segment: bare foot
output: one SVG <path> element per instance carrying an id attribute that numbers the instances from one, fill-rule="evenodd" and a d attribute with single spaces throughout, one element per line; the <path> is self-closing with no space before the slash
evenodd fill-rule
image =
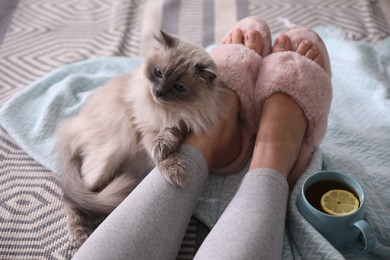
<path id="1" fill-rule="evenodd" d="M 265 100 L 262 111 L 260 124 L 257 136 L 250 169 L 259 168 L 271 168 L 279 172 L 286 178 L 294 166 L 299 154 L 302 143 L 308 124 L 305 116 L 299 105 L 289 96 L 279 92 L 274 94 Z M 323 65 L 323 56 L 319 53 L 318 48 L 309 41 L 304 40 L 299 45 L 296 52 L 312 60 L 321 66 Z M 292 44 L 290 39 L 287 35 L 281 34 L 275 41 L 273 48 L 273 52 L 292 51 Z"/>

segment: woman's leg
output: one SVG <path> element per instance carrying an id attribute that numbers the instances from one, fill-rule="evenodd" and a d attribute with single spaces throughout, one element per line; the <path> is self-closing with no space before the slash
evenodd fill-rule
<path id="1" fill-rule="evenodd" d="M 215 226 L 208 235 L 195 256 L 195 259 L 235 259 L 239 260 L 244 259 L 280 259 L 282 251 L 283 234 L 287 203 L 288 193 L 288 188 L 287 181 L 283 178 L 281 174 L 272 169 L 261 168 L 250 171 L 243 180 L 237 193 Z"/>
<path id="2" fill-rule="evenodd" d="M 76 254 L 73 259 L 91 260 L 124 259 L 175 259 L 178 252 L 191 216 L 199 196 L 207 185 L 208 169 L 202 154 L 196 149 L 188 145 L 181 146 L 180 154 L 189 162 L 188 166 L 189 178 L 188 184 L 184 189 L 177 188 L 167 182 L 161 173 L 155 168 L 136 188 L 107 218 L 86 241 Z"/>

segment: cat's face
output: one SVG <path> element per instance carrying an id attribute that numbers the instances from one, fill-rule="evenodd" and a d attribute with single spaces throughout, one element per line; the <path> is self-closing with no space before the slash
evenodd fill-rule
<path id="1" fill-rule="evenodd" d="M 191 104 L 196 105 L 197 101 L 212 91 L 214 86 L 214 81 L 216 77 L 216 67 L 211 58 L 203 48 L 194 44 L 185 41 L 161 31 L 161 35 L 155 36 L 161 47 L 146 60 L 146 75 L 152 84 L 150 90 L 154 100 L 161 105 L 178 104 Z"/>

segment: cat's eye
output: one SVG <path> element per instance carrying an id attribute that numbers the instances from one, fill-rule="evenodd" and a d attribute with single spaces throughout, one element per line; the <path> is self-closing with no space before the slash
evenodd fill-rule
<path id="1" fill-rule="evenodd" d="M 155 75 L 159 78 L 163 78 L 163 74 L 160 69 L 156 68 L 154 70 Z"/>
<path id="2" fill-rule="evenodd" d="M 179 92 L 185 92 L 187 90 L 182 84 L 178 84 L 178 83 L 174 85 L 174 89 Z"/>

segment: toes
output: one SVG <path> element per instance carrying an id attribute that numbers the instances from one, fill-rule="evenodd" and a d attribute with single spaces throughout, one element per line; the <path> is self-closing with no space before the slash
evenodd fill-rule
<path id="1" fill-rule="evenodd" d="M 259 54 L 261 54 L 262 51 L 264 47 L 264 42 L 260 32 L 259 32 L 255 30 L 250 30 L 246 32 L 245 37 L 245 46 L 253 50 Z"/>
<path id="2" fill-rule="evenodd" d="M 275 40 L 273 48 L 273 52 L 291 51 L 292 49 L 292 45 L 291 40 L 287 35 L 283 34 L 282 34 Z"/>
<path id="3" fill-rule="evenodd" d="M 232 33 L 230 33 L 226 35 L 223 41 L 223 44 L 232 44 Z"/>
<path id="4" fill-rule="evenodd" d="M 297 50 L 296 51 L 297 53 L 301 55 L 306 56 L 306 54 L 310 48 L 311 49 L 313 46 L 313 45 L 310 41 L 306 40 L 303 40 L 298 46 Z"/>
<path id="5" fill-rule="evenodd" d="M 263 39 L 259 31 L 253 30 L 248 30 L 244 35 L 241 29 L 237 28 L 232 32 L 226 35 L 224 39 L 223 44 L 243 44 L 247 47 L 255 51 L 260 55 L 264 47 L 264 44 Z"/>
<path id="6" fill-rule="evenodd" d="M 319 54 L 313 59 L 314 63 L 315 61 L 319 66 L 324 67 L 324 59 L 322 55 L 320 54 Z"/>
<path id="7" fill-rule="evenodd" d="M 315 45 L 313 45 L 313 43 L 307 40 L 303 40 L 299 45 L 297 49 L 297 53 L 308 58 L 308 59 L 312 60 L 322 67 L 323 65 L 323 57 L 320 53 L 317 46 Z"/>
<path id="8" fill-rule="evenodd" d="M 232 36 L 232 43 L 237 44 L 242 44 L 243 42 L 243 34 L 241 30 L 242 29 L 237 28 L 237 29 L 233 31 Z"/>
<path id="9" fill-rule="evenodd" d="M 229 33 L 226 35 L 225 36 L 222 43 L 225 44 L 242 44 L 244 42 L 243 39 L 243 34 L 241 30 L 241 29 L 238 28 L 233 31 Z"/>
<path id="10" fill-rule="evenodd" d="M 313 49 L 310 49 L 306 52 L 305 57 L 306 57 L 312 60 L 314 60 L 314 59 L 318 54 L 318 52 L 317 51 Z"/>

